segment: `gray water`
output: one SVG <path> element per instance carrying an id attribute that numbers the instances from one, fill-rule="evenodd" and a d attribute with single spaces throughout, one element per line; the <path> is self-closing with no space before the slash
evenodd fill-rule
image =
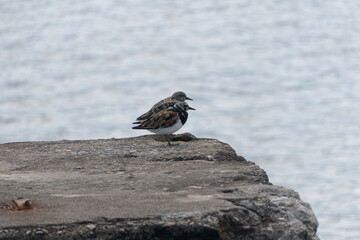
<path id="1" fill-rule="evenodd" d="M 239 154 L 256 163 L 266 170 L 272 183 L 294 189 L 300 193 L 302 199 L 310 203 L 320 223 L 318 234 L 321 239 L 360 239 L 360 179 L 359 175 L 360 141 L 360 96 L 360 2 L 356 0 L 330 1 L 305 0 L 301 1 L 260 0 L 226 1 L 188 1 L 109 1 L 80 1 L 0 0 L 0 142 L 70 139 L 88 139 L 137 136 L 149 133 L 131 130 L 131 122 L 156 102 L 178 90 L 182 90 L 195 100 L 189 104 L 198 110 L 191 113 L 187 123 L 179 132 L 190 132 L 199 137 L 217 138 L 232 145 Z"/>

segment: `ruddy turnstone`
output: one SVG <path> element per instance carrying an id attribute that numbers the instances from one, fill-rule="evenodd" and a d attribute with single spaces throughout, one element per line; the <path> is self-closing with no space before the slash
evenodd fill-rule
<path id="1" fill-rule="evenodd" d="M 170 107 L 173 107 L 176 103 L 180 102 L 184 102 L 186 100 L 192 100 L 191 98 L 187 97 L 185 93 L 181 91 L 177 91 L 179 92 L 176 92 L 171 96 L 164 99 L 155 104 L 149 111 L 143 114 L 136 119 L 137 121 L 133 123 L 135 124 L 139 124 L 144 121 L 148 119 L 153 115 L 161 111 Z"/>
<path id="2" fill-rule="evenodd" d="M 167 140 L 169 145 L 171 145 L 169 139 L 170 134 L 174 133 L 182 127 L 187 120 L 188 116 L 187 110 L 196 110 L 191 107 L 185 102 L 181 102 L 179 101 L 173 106 L 163 109 L 140 122 L 137 122 L 138 126 L 133 127 L 133 129 L 143 129 L 148 130 L 156 134 L 162 134 L 167 135 L 168 139 Z"/>

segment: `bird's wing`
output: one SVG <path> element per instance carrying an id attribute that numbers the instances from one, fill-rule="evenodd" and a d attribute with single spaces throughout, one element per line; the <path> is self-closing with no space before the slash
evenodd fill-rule
<path id="1" fill-rule="evenodd" d="M 150 118 L 151 118 L 151 116 L 156 114 L 163 110 L 167 109 L 174 106 L 177 102 L 179 102 L 178 100 L 166 99 L 164 99 L 156 104 L 147 112 L 138 117 L 136 120 L 141 122 L 146 120 Z"/>
<path id="2" fill-rule="evenodd" d="M 175 124 L 175 123 L 178 119 L 178 115 L 177 112 L 167 110 L 163 110 L 151 116 L 152 117 L 148 119 L 141 123 L 140 122 L 139 128 L 141 125 L 141 129 L 151 129 L 164 128 L 169 127 Z"/>

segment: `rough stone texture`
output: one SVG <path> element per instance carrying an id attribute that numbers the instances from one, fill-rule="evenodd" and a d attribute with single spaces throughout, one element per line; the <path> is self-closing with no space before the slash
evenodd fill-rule
<path id="1" fill-rule="evenodd" d="M 9 143 L 0 145 L 0 205 L 21 197 L 32 199 L 34 210 L 15 211 L 0 208 L 0 239 L 133 239 L 316 239 L 317 220 L 309 205 L 301 200 L 296 192 L 269 183 L 266 173 L 256 165 L 237 155 L 229 145 L 213 139 L 197 139 L 189 134 L 175 136 L 173 145 L 169 146 L 158 136 L 151 135 L 134 138 L 99 140 Z"/>

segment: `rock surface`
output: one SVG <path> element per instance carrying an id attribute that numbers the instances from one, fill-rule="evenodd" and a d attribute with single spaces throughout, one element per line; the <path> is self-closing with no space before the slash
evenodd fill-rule
<path id="1" fill-rule="evenodd" d="M 256 165 L 237 155 L 229 145 L 213 139 L 198 139 L 189 134 L 175 136 L 173 145 L 169 146 L 159 137 L 153 135 L 122 139 L 10 143 L 0 145 L 0 205 L 20 197 L 31 199 L 34 209 L 19 211 L 11 211 L 3 207 L 0 211 L 0 239 L 84 239 L 88 238 L 101 239 L 284 239 L 318 239 L 316 232 L 318 224 L 309 204 L 301 201 L 297 192 L 270 184 L 266 173 Z"/>

